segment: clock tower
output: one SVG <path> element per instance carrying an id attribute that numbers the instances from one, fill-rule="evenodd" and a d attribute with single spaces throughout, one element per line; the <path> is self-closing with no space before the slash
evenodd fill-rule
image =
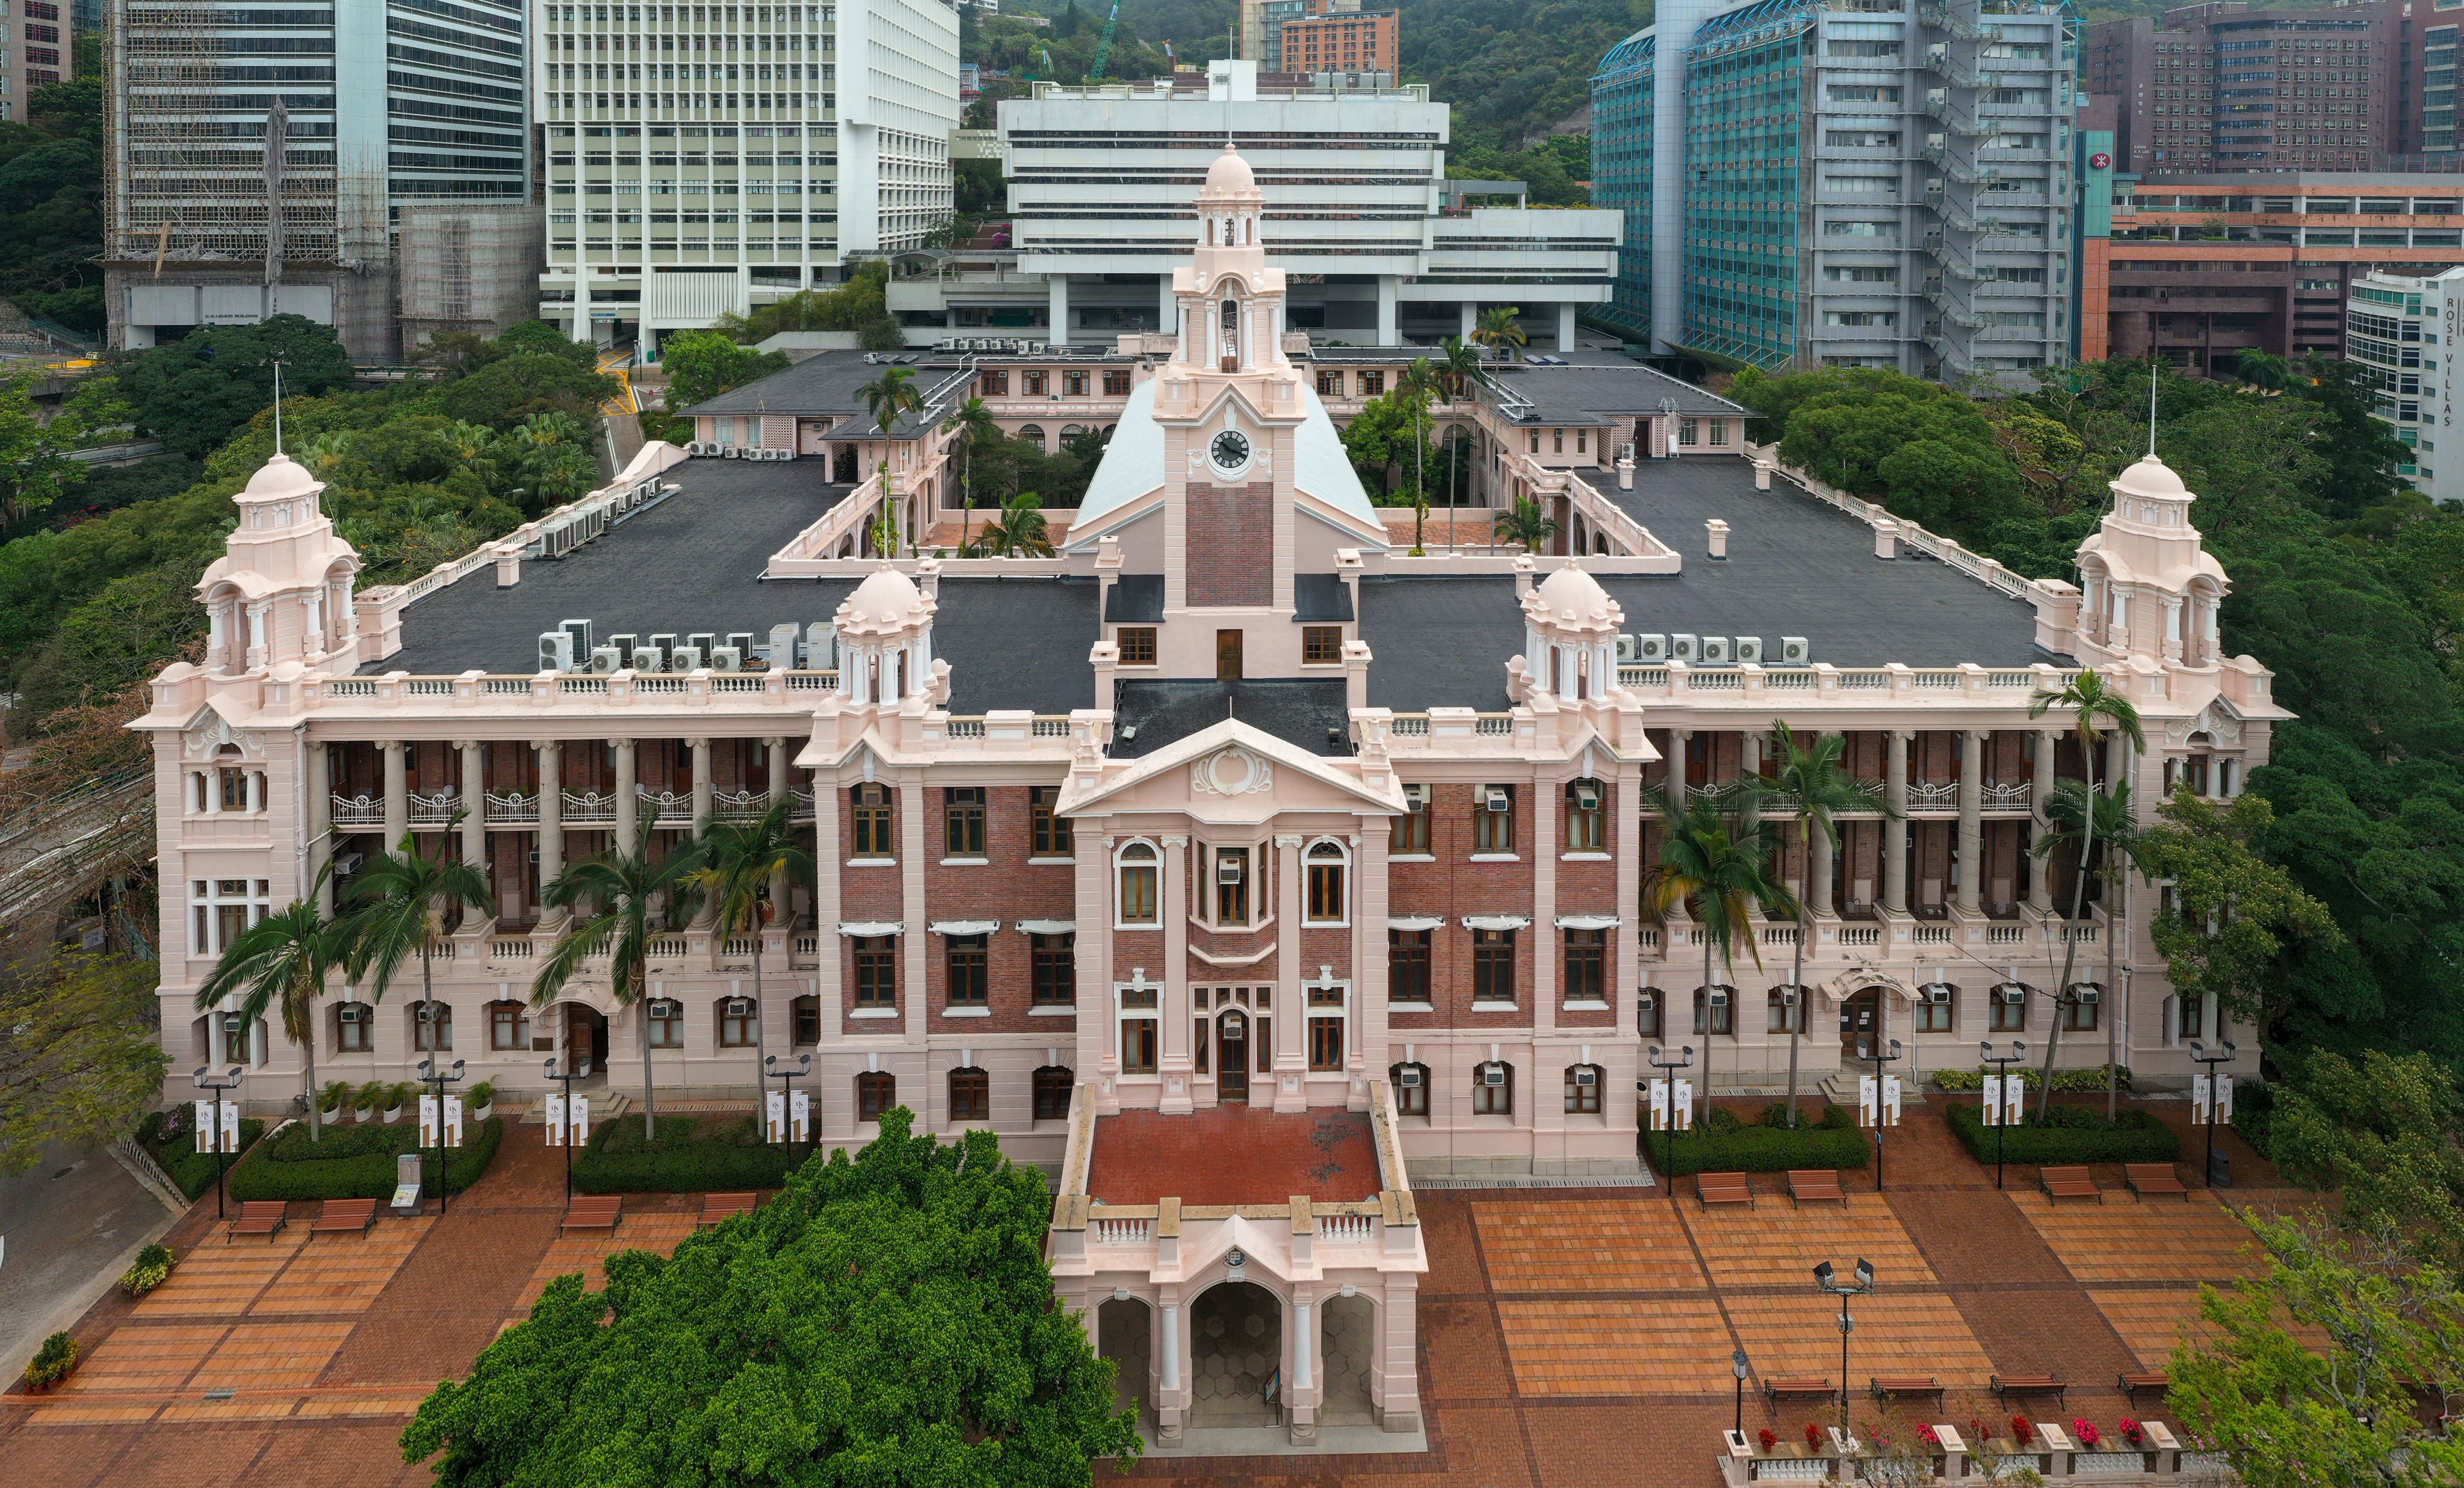
<path id="1" fill-rule="evenodd" d="M 1176 331 L 1172 359 L 1133 394 L 1068 538 L 1073 551 L 1116 536 L 1128 574 L 1155 573 L 1161 578 L 1157 674 L 1164 677 L 1300 676 L 1302 638 L 1294 622 L 1297 579 L 1335 573 L 1341 550 L 1385 551 L 1389 540 L 1325 410 L 1285 348 L 1286 272 L 1267 267 L 1262 236 L 1265 200 L 1248 164 L 1229 143 L 1212 164 L 1199 198 L 1192 261 L 1175 272 Z"/>

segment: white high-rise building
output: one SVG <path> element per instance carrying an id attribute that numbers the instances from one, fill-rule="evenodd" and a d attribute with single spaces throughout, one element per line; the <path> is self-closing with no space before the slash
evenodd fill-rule
<path id="1" fill-rule="evenodd" d="M 847 253 L 913 247 L 953 206 L 948 139 L 957 120 L 957 15 L 943 0 L 844 0 L 830 5 L 548 5 L 541 8 L 536 94 L 547 152 L 548 260 L 540 284 L 541 315 L 601 343 L 637 338 L 649 353 L 663 331 L 708 326 L 716 317 L 838 278 Z"/>
<path id="2" fill-rule="evenodd" d="M 2346 359 L 2366 368 L 2377 390 L 2371 411 L 2411 453 L 2395 468 L 2410 484 L 2440 505 L 2464 503 L 2464 433 L 2449 433 L 2460 424 L 2450 373 L 2441 368 L 2441 341 L 2452 347 L 2464 338 L 2464 268 L 2431 276 L 2413 276 L 2372 272 L 2354 282 L 2347 300 Z M 2458 447 L 2452 456 L 2439 451 L 2442 438 Z"/>

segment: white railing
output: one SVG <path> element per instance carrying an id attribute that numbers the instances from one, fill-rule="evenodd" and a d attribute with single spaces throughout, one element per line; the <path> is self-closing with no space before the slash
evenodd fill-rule
<path id="1" fill-rule="evenodd" d="M 696 707 L 753 698 L 773 707 L 808 706 L 800 700 L 791 704 L 788 693 L 827 691 L 836 686 L 836 670 L 757 670 L 741 672 L 637 673 L 628 669 L 605 674 L 588 672 L 437 676 L 396 673 L 367 677 L 319 679 L 308 684 L 308 701 L 373 703 L 381 708 L 447 706 L 477 696 L 583 701 L 597 707 L 647 702 L 671 710 L 680 701 Z"/>
<path id="2" fill-rule="evenodd" d="M 746 789 L 734 792 L 715 791 L 713 798 L 715 815 L 721 820 L 741 821 L 758 819 L 770 808 L 771 800 L 768 792 Z"/>
<path id="3" fill-rule="evenodd" d="M 2093 924 L 2079 924 L 2066 927 L 2057 927 L 2055 932 L 2057 943 L 2072 942 L 2084 945 L 2098 943 L 2100 936 L 2100 928 Z"/>
<path id="4" fill-rule="evenodd" d="M 1090 1242 L 1099 1245 L 1142 1245 L 1153 1241 L 1155 1222 L 1153 1218 L 1091 1218 L 1089 1225 Z"/>
<path id="5" fill-rule="evenodd" d="M 791 797 L 794 802 L 790 809 L 790 821 L 807 822 L 814 821 L 816 813 L 815 793 L 813 787 L 798 787 L 791 790 Z"/>
<path id="6" fill-rule="evenodd" d="M 488 943 L 487 953 L 491 960 L 525 959 L 535 956 L 535 945 L 529 937 L 492 938 Z"/>
<path id="7" fill-rule="evenodd" d="M 1655 952 L 1659 950 L 1662 943 L 1662 932 L 1658 927 L 1640 929 L 1637 932 L 1637 941 L 1639 948 Z"/>
<path id="8" fill-rule="evenodd" d="M 1989 945 L 2023 945 L 2027 938 L 2026 926 L 2011 924 L 1993 924 L 1987 927 L 1986 939 Z"/>
<path id="9" fill-rule="evenodd" d="M 850 536 L 858 536 L 857 547 L 862 548 L 861 534 L 883 500 L 882 478 L 877 470 L 771 558 L 771 577 L 780 577 L 775 566 L 782 561 L 821 559 L 836 557 L 839 545 Z"/>
<path id="10" fill-rule="evenodd" d="M 576 792 L 561 791 L 561 820 L 564 825 L 613 824 L 617 819 L 617 800 L 613 794 L 603 795 L 596 792 Z"/>
<path id="11" fill-rule="evenodd" d="M 1375 1238 L 1375 1226 L 1374 1217 L 1366 1214 L 1323 1214 L 1318 1216 L 1318 1238 L 1332 1243 L 1366 1243 Z"/>
<path id="12" fill-rule="evenodd" d="M 1799 943 L 1801 927 L 1794 925 L 1771 925 L 1762 927 L 1760 934 L 1761 941 L 1765 946 L 1793 947 Z"/>
<path id="13" fill-rule="evenodd" d="M 1067 715 L 1038 715 L 1031 720 L 1031 736 L 1039 738 L 1069 738 L 1071 719 Z"/>
<path id="14" fill-rule="evenodd" d="M 647 959 L 653 961 L 672 961 L 684 959 L 690 954 L 691 942 L 683 937 L 669 936 L 653 938 L 648 945 Z"/>
<path id="15" fill-rule="evenodd" d="M 756 938 L 748 936 L 734 936 L 724 939 L 721 955 L 731 958 L 749 958 L 755 953 Z"/>
<path id="16" fill-rule="evenodd" d="M 366 795 L 347 798 L 337 793 L 331 798 L 330 810 L 331 824 L 338 826 L 383 826 L 385 821 L 384 802 Z"/>
<path id="17" fill-rule="evenodd" d="M 1673 560 L 1679 557 L 1637 519 L 1577 474 L 1566 471 L 1571 509 L 1630 556 Z"/>
<path id="18" fill-rule="evenodd" d="M 641 821 L 645 824 L 692 824 L 694 815 L 693 793 L 653 792 L 646 788 L 637 788 Z"/>
<path id="19" fill-rule="evenodd" d="M 1949 809 L 1958 806 L 1958 785 L 1954 782 L 1930 782 L 1911 780 L 1905 785 L 1908 809 Z"/>
<path id="20" fill-rule="evenodd" d="M 1481 713 L 1476 716 L 1474 730 L 1475 735 L 1511 735 L 1514 731 L 1513 715 L 1509 713 Z"/>
<path id="21" fill-rule="evenodd" d="M 982 718 L 953 718 L 947 721 L 946 733 L 951 739 L 981 739 L 986 737 L 986 724 Z"/>
<path id="22" fill-rule="evenodd" d="M 1837 933 L 1839 945 L 1853 947 L 1879 947 L 1882 940 L 1882 929 L 1877 925 L 1842 925 Z"/>
<path id="23" fill-rule="evenodd" d="M 443 824 L 449 822 L 461 805 L 455 792 L 447 789 L 426 797 L 412 792 L 407 798 L 409 820 L 413 824 Z"/>
<path id="24" fill-rule="evenodd" d="M 1398 737 L 1426 737 L 1430 733 L 1430 717 L 1424 713 L 1410 714 L 1399 713 L 1393 716 L 1390 725 L 1392 734 Z"/>
<path id="25" fill-rule="evenodd" d="M 816 934 L 802 934 L 791 937 L 790 946 L 791 955 L 798 958 L 817 958 L 820 953 L 822 937 Z"/>
<path id="26" fill-rule="evenodd" d="M 1891 684 L 1891 675 L 1886 668 L 1857 668 L 1841 671 L 1840 684 L 1844 690 L 1887 690 Z"/>
<path id="27" fill-rule="evenodd" d="M 1982 803 L 1985 809 L 1993 810 L 2027 809 L 2030 799 L 2030 786 L 2023 782 L 2011 784 L 1986 783 L 1982 791 Z"/>
<path id="28" fill-rule="evenodd" d="M 1911 942 L 1920 945 L 1947 945 L 1952 943 L 1953 935 L 1951 928 L 1947 925 L 1930 924 L 1917 924 L 1912 929 Z"/>

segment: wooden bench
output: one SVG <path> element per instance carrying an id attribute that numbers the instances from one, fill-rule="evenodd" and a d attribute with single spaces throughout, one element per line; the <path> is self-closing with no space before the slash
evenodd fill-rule
<path id="1" fill-rule="evenodd" d="M 1900 1397 L 1931 1397 L 1937 1410 L 1943 1407 L 1945 1389 L 1937 1379 L 1929 1376 L 1903 1376 L 1899 1377 L 1874 1377 L 1869 1380 L 1869 1391 L 1875 1399 L 1884 1400 Z"/>
<path id="2" fill-rule="evenodd" d="M 2163 1391 L 2170 1388 L 2167 1376 L 2161 1372 L 2135 1372 L 2125 1371 L 2119 1375 L 2117 1381 L 2118 1388 L 2128 1397 L 2135 1397 L 2138 1393 L 2147 1390 Z"/>
<path id="3" fill-rule="evenodd" d="M 227 1234 L 227 1243 L 242 1235 L 266 1236 L 269 1240 L 287 1225 L 287 1204 L 282 1201 L 250 1201 L 241 1204 L 239 1214 L 231 1221 Z"/>
<path id="4" fill-rule="evenodd" d="M 1837 1170 L 1791 1170 L 1788 1174 L 1791 1196 L 1798 1206 L 1810 1201 L 1832 1201 L 1846 1205 L 1848 1197 L 1841 1186 Z"/>
<path id="5" fill-rule="evenodd" d="M 1762 1390 L 1768 1399 L 1774 1402 L 1786 1399 L 1827 1399 L 1837 1393 L 1827 1379 L 1814 1378 L 1765 1379 Z"/>
<path id="6" fill-rule="evenodd" d="M 697 1223 L 697 1229 L 713 1227 L 735 1215 L 752 1213 L 757 1208 L 758 1195 L 752 1193 L 707 1193 Z"/>
<path id="7" fill-rule="evenodd" d="M 2134 1193 L 2144 1196 L 2159 1194 L 2178 1194 L 2189 1200 L 2190 1191 L 2181 1182 L 2173 1164 L 2125 1164 L 2125 1174 L 2128 1185 Z"/>
<path id="8" fill-rule="evenodd" d="M 1755 1201 L 1746 1174 L 1741 1172 L 1705 1172 L 1697 1175 L 1698 1199 L 1705 1209 L 1717 1205 L 1743 1205 L 1751 1209 Z"/>
<path id="9" fill-rule="evenodd" d="M 378 1200 L 369 1198 L 325 1200 L 309 1230 L 310 1236 L 326 1234 L 357 1234 L 364 1236 L 375 1220 Z"/>
<path id="10" fill-rule="evenodd" d="M 1990 1376 L 1990 1389 L 1998 1399 L 2013 1395 L 2032 1395 L 2052 1394 L 2066 1408 L 2066 1384 L 2050 1376 L 1996 1375 Z"/>
<path id="11" fill-rule="evenodd" d="M 568 1210 L 560 1226 L 560 1235 L 568 1230 L 605 1230 L 612 1233 L 617 1227 L 621 1217 L 622 1197 L 614 1195 L 600 1196 L 578 1196 L 571 1200 Z"/>
<path id="12" fill-rule="evenodd" d="M 2050 1199 L 2091 1198 L 2102 1202 L 2102 1192 L 2094 1182 L 2087 1168 L 2082 1167 L 2047 1167 L 2040 1171 L 2040 1185 Z"/>

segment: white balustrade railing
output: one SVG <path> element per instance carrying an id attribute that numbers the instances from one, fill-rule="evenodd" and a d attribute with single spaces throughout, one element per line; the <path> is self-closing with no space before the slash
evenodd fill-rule
<path id="1" fill-rule="evenodd" d="M 804 934 L 792 937 L 790 943 L 791 955 L 799 959 L 818 957 L 821 949 L 822 937 L 815 934 Z"/>
<path id="2" fill-rule="evenodd" d="M 580 825 L 613 824 L 617 819 L 617 801 L 614 794 L 561 791 L 561 819 L 566 826 Z"/>
<path id="3" fill-rule="evenodd" d="M 1911 940 L 1916 945 L 1946 945 L 1953 943 L 1953 934 L 1951 927 L 1940 924 L 1918 924 L 1912 927 Z"/>
<path id="4" fill-rule="evenodd" d="M 653 938 L 649 944 L 647 954 L 648 959 L 653 961 L 674 961 L 684 959 L 690 954 L 691 942 L 683 937 L 669 936 Z"/>
<path id="5" fill-rule="evenodd" d="M 461 805 L 457 795 L 451 789 L 429 795 L 411 794 L 407 797 L 408 820 L 415 824 L 441 824 L 449 822 Z"/>
<path id="6" fill-rule="evenodd" d="M 1089 1230 L 1091 1243 L 1099 1245 L 1142 1245 L 1153 1241 L 1155 1221 L 1151 1218 L 1097 1218 L 1089 1219 Z"/>
<path id="7" fill-rule="evenodd" d="M 490 959 L 502 960 L 532 958 L 535 954 L 534 942 L 528 937 L 505 937 L 493 939 L 488 942 L 487 953 Z"/>
<path id="8" fill-rule="evenodd" d="M 1950 809 L 1957 807 L 1959 789 L 1955 782 L 1931 782 L 1912 780 L 1905 785 L 1908 809 Z"/>
<path id="9" fill-rule="evenodd" d="M 1365 1214 L 1319 1214 L 1318 1218 L 1318 1238 L 1332 1243 L 1365 1243 L 1375 1238 L 1375 1223 L 1373 1216 Z"/>
<path id="10" fill-rule="evenodd" d="M 2026 926 L 2014 924 L 1994 924 L 1987 926 L 1986 938 L 1988 944 L 2013 946 L 2025 944 L 2027 937 Z"/>
<path id="11" fill-rule="evenodd" d="M 485 819 L 490 823 L 535 823 L 539 821 L 540 801 L 537 794 L 511 793 L 503 794 L 490 792 L 485 794 Z"/>
<path id="12" fill-rule="evenodd" d="M 1837 930 L 1837 943 L 1846 947 L 1879 947 L 1882 940 L 1882 929 L 1877 925 L 1843 925 Z"/>
<path id="13" fill-rule="evenodd" d="M 347 797 L 337 794 L 331 797 L 330 811 L 332 824 L 338 826 L 384 826 L 385 818 L 383 800 L 365 795 Z"/>
<path id="14" fill-rule="evenodd" d="M 2026 782 L 2009 784 L 1988 783 L 1982 787 L 1982 803 L 1985 809 L 1993 810 L 2027 809 L 2030 802 L 2030 787 Z"/>
<path id="15" fill-rule="evenodd" d="M 692 825 L 694 814 L 693 794 L 689 791 L 681 793 L 670 791 L 653 792 L 646 788 L 637 788 L 641 822 L 648 824 L 673 825 Z"/>

